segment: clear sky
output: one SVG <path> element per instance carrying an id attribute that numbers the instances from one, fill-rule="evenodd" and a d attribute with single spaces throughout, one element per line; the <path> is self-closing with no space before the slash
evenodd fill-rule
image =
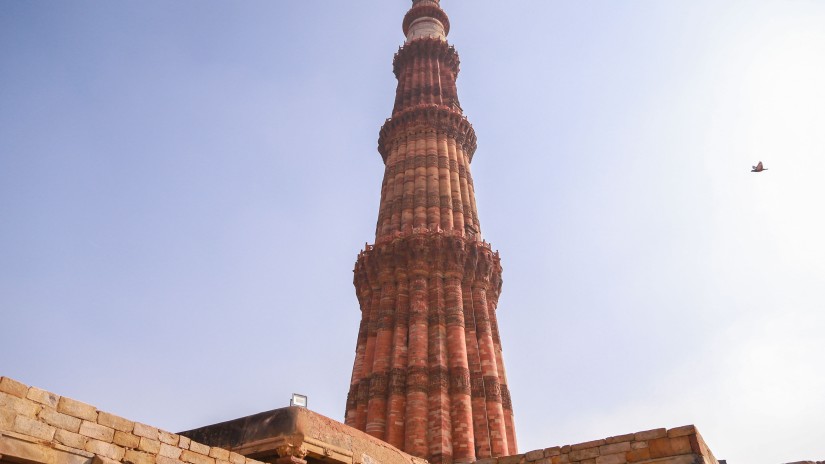
<path id="1" fill-rule="evenodd" d="M 308 394 L 310 409 L 342 421 L 359 320 L 351 272 L 359 249 L 374 238 L 383 166 L 375 147 L 379 128 L 392 109 L 395 85 L 390 60 L 403 40 L 400 23 L 409 1 L 33 1 L 5 0 L 0 9 L 0 374 L 96 405 L 102 409 L 174 432 L 284 406 L 292 392 Z M 503 254 L 504 287 L 498 312 L 521 452 L 648 429 L 696 424 L 717 456 L 731 463 L 766 464 L 825 457 L 825 2 L 809 0 L 443 1 L 462 62 L 458 95 L 480 139 L 473 170 L 483 234 Z M 748 172 L 760 159 L 769 170 L 760 174 Z"/>

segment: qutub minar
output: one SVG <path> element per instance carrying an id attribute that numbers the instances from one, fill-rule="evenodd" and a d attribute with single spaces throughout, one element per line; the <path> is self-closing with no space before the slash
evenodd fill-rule
<path id="1" fill-rule="evenodd" d="M 481 237 L 470 166 L 477 142 L 473 128 L 463 115 L 455 85 L 460 63 L 456 52 L 446 41 L 450 23 L 438 0 L 414 0 L 402 23 L 406 42 L 396 55 L 393 65 L 398 84 L 393 112 L 380 131 L 378 149 L 386 165 L 374 244 L 361 252 L 356 261 L 354 283 L 362 314 L 343 424 L 302 407 L 285 407 L 174 434 L 100 410 L 91 405 L 0 376 L 0 464 L 264 464 L 469 464 L 719 464 L 694 426 L 654 429 L 517 454 L 513 412 L 505 373 L 496 316 L 502 273 L 499 257 Z M 284 373 L 284 381 L 302 373 Z"/>
<path id="2" fill-rule="evenodd" d="M 446 43 L 450 23 L 438 0 L 414 0 L 402 23 L 406 41 L 395 56 L 393 67 L 398 83 L 392 116 L 380 130 L 378 148 L 385 165 L 375 242 L 357 257 L 354 282 L 362 314 L 351 383 L 346 406 L 346 423 L 414 455 L 427 458 L 431 463 L 471 462 L 477 459 L 517 453 L 513 414 L 495 317 L 501 285 L 500 257 L 482 240 L 470 167 L 477 138 L 459 103 L 456 84 L 460 61 L 454 48 Z"/>

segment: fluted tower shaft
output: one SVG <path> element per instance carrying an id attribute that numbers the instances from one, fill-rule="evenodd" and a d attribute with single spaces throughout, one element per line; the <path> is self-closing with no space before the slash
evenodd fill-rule
<path id="1" fill-rule="evenodd" d="M 512 407 L 504 369 L 496 313 L 501 284 L 500 256 L 482 238 L 469 166 L 476 148 L 476 137 L 459 104 L 456 83 L 460 63 L 455 49 L 446 42 L 450 21 L 436 0 L 414 0 L 402 23 L 406 41 L 396 55 L 392 66 L 398 83 L 392 116 L 380 130 L 378 149 L 385 164 L 375 242 L 360 253 L 355 266 L 354 282 L 362 313 L 352 377 L 346 408 L 345 423 L 435 464 L 466 463 L 480 459 L 517 453 Z"/>

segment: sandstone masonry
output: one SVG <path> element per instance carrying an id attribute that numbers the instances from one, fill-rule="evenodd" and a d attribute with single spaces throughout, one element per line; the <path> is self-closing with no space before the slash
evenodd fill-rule
<path id="1" fill-rule="evenodd" d="M 107 412 L 97 410 L 94 406 L 23 384 L 8 377 L 0 377 L 0 462 L 26 462 L 60 464 L 264 464 L 221 448 L 207 446 L 193 441 L 188 438 L 147 425 L 131 421 Z"/>

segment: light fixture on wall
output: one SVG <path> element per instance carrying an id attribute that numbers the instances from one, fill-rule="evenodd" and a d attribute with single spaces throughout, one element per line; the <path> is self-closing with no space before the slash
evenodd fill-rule
<path id="1" fill-rule="evenodd" d="M 290 406 L 307 407 L 308 397 L 304 395 L 293 393 L 290 402 Z"/>

